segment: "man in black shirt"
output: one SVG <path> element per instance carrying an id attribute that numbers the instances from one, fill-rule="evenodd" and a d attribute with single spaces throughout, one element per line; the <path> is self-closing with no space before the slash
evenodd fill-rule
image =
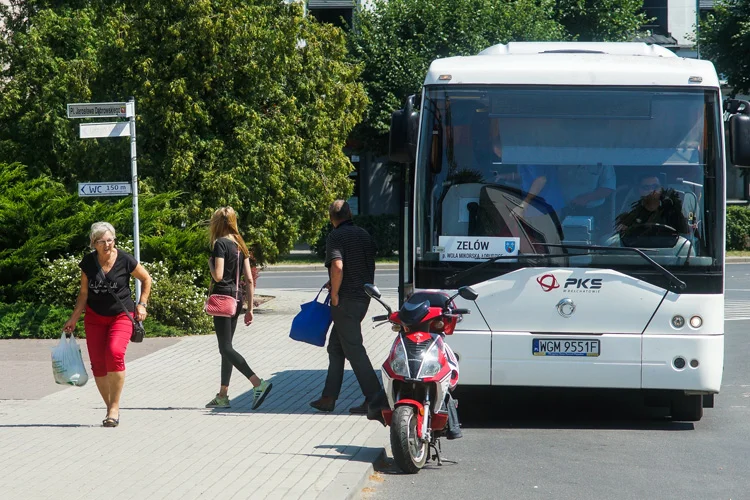
<path id="1" fill-rule="evenodd" d="M 621 236 L 640 226 L 657 224 L 664 226 L 675 231 L 679 234 L 685 234 L 689 232 L 688 222 L 682 211 L 682 203 L 676 191 L 671 189 L 664 190 L 658 176 L 651 174 L 643 174 L 639 180 L 639 190 L 640 198 L 632 205 L 631 210 L 622 213 L 617 216 L 615 221 L 616 229 Z"/>
<path id="2" fill-rule="evenodd" d="M 361 323 L 367 312 L 370 300 L 364 289 L 364 283 L 374 283 L 375 259 L 376 246 L 369 233 L 362 228 L 353 225 L 351 211 L 347 201 L 337 200 L 329 207 L 329 216 L 334 229 L 328 236 L 326 244 L 326 266 L 329 270 L 329 281 L 327 285 L 330 289 L 333 324 L 328 343 L 329 365 L 326 381 L 321 398 L 310 403 L 312 407 L 322 411 L 333 411 L 340 392 L 343 379 L 345 358 L 349 361 L 365 397 L 365 402 L 360 406 L 350 408 L 350 413 L 367 414 L 367 405 L 380 390 L 380 385 L 364 347 L 361 329 Z"/>

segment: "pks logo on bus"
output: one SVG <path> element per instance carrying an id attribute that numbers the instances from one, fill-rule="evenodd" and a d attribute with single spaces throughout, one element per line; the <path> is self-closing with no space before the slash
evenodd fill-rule
<path id="1" fill-rule="evenodd" d="M 549 292 L 555 289 L 559 288 L 559 284 L 553 274 L 546 274 L 537 278 L 537 282 L 540 286 L 544 292 Z"/>
<path id="2" fill-rule="evenodd" d="M 573 277 L 566 279 L 563 289 L 572 289 L 584 291 L 587 290 L 597 290 L 602 288 L 602 279 L 588 279 L 572 278 Z"/>
<path id="3" fill-rule="evenodd" d="M 576 278 L 570 277 L 572 278 L 567 278 L 563 286 L 563 289 L 569 292 L 573 291 L 578 292 L 584 292 L 594 290 L 598 290 L 602 288 L 602 278 L 588 279 Z M 537 278 L 536 280 L 544 292 L 549 292 L 561 287 L 553 274 L 546 274 Z"/>

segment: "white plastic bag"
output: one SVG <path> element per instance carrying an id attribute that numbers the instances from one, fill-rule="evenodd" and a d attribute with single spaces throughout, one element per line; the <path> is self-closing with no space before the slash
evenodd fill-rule
<path id="1" fill-rule="evenodd" d="M 80 348 L 72 332 L 70 338 L 66 338 L 65 331 L 61 335 L 60 341 L 56 347 L 52 349 L 52 363 L 54 379 L 57 384 L 65 385 L 84 386 L 88 380 L 88 376 L 84 365 Z"/>

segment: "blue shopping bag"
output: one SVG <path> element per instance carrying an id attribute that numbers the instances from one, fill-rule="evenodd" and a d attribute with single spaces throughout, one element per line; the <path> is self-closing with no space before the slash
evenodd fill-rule
<path id="1" fill-rule="evenodd" d="M 295 317 L 292 323 L 290 334 L 291 339 L 322 347 L 325 345 L 327 333 L 332 322 L 330 299 L 330 292 L 322 303 L 318 301 L 319 296 L 323 289 L 322 287 L 313 301 L 301 305 L 301 310 Z"/>

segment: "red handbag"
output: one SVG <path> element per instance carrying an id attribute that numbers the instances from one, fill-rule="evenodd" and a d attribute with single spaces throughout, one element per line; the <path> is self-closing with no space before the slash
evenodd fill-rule
<path id="1" fill-rule="evenodd" d="M 239 300 L 239 272 L 240 252 L 238 248 L 237 259 L 236 288 L 236 297 L 220 294 L 211 294 L 211 288 L 209 291 L 209 296 L 204 305 L 204 310 L 208 315 L 223 317 L 233 317 L 236 313 Z"/>

